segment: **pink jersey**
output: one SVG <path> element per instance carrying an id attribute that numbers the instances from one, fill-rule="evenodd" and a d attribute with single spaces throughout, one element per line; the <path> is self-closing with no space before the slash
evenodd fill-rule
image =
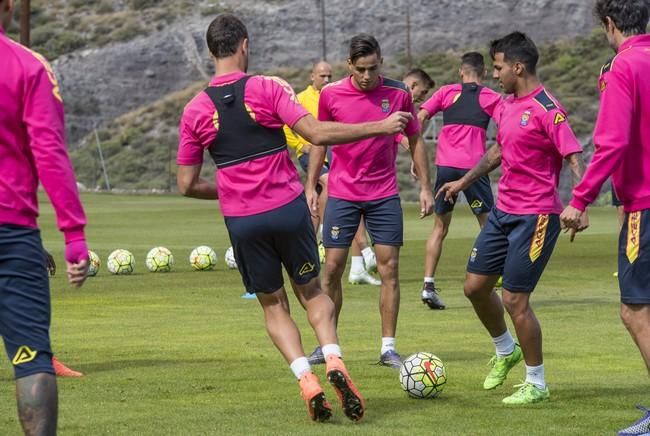
<path id="1" fill-rule="evenodd" d="M 596 199 L 605 180 L 611 175 L 615 191 L 626 212 L 631 212 L 650 209 L 650 81 L 647 75 L 650 68 L 650 35 L 639 35 L 628 39 L 621 45 L 615 58 L 603 67 L 599 84 L 601 92 L 601 103 L 594 132 L 595 152 L 581 183 L 575 187 L 571 205 L 579 210 L 583 210 Z"/>
<path id="2" fill-rule="evenodd" d="M 216 170 L 216 183 L 222 212 L 224 216 L 248 216 L 278 208 L 294 200 L 303 190 L 302 184 L 288 151 L 273 154 Z M 245 85 L 244 102 L 252 118 L 262 126 L 280 130 L 285 124 L 291 127 L 309 112 L 297 103 L 296 96 L 289 84 L 276 77 L 252 76 Z M 201 92 L 191 100 L 185 108 L 179 127 L 179 146 L 177 158 L 177 165 L 196 165 L 202 163 L 204 151 L 212 144 L 219 131 L 219 116 L 212 101 L 205 92 Z M 210 86 L 221 86 L 235 82 L 246 75 L 242 71 L 213 77 Z"/>
<path id="3" fill-rule="evenodd" d="M 9 39 L 0 26 L 0 57 L 2 64 L 0 71 L 0 224 L 11 224 L 28 227 L 36 227 L 38 214 L 37 188 L 40 180 L 51 201 L 56 213 L 58 228 L 64 233 L 66 242 L 84 239 L 85 214 L 79 198 L 74 173 L 65 145 L 64 116 L 62 100 L 57 80 L 51 67 L 42 56 Z"/>
<path id="4" fill-rule="evenodd" d="M 445 123 L 440 132 L 436 149 L 436 156 L 435 161 L 436 165 L 465 169 L 471 169 L 479 162 L 486 150 L 486 129 L 478 126 L 465 123 L 452 123 Z M 430 118 L 440 111 L 446 111 L 456 103 L 461 95 L 463 84 L 453 84 L 443 86 L 428 99 L 420 108 L 428 113 Z M 502 100 L 502 95 L 486 87 L 482 87 L 478 99 L 478 104 L 484 113 L 486 117 L 492 117 L 496 107 Z"/>
<path id="5" fill-rule="evenodd" d="M 528 95 L 520 97 L 510 96 L 495 109 L 494 118 L 498 126 L 497 141 L 502 147 L 502 175 L 499 183 L 497 207 L 501 211 L 512 214 L 559 214 L 562 210 L 562 206 L 557 188 L 564 158 L 574 153 L 582 153 L 582 148 L 568 124 L 566 110 L 540 85 Z"/>
<path id="6" fill-rule="evenodd" d="M 350 201 L 373 201 L 399 194 L 396 176 L 396 162 L 397 150 L 396 135 L 369 138 L 352 144 L 333 146 L 328 183 L 328 196 Z M 382 120 L 397 111 L 404 111 L 413 113 L 413 119 L 407 124 L 404 133 L 407 137 L 419 134 L 419 127 L 410 92 L 402 82 L 380 77 L 379 85 L 371 91 L 362 91 L 354 87 L 350 77 L 327 85 L 321 92 L 318 114 L 319 120 L 349 123 L 361 123 Z"/>

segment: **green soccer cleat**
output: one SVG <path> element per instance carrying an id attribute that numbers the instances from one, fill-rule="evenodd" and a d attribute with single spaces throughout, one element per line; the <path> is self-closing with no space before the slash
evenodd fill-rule
<path id="1" fill-rule="evenodd" d="M 494 389 L 504 383 L 508 373 L 516 364 L 523 360 L 523 354 L 520 345 L 515 343 L 515 347 L 512 353 L 508 356 L 500 357 L 496 355 L 491 359 L 489 363 L 492 367 L 484 382 L 483 388 L 486 390 Z"/>
<path id="2" fill-rule="evenodd" d="M 530 383 L 525 382 L 525 383 L 513 386 L 519 388 L 515 393 L 503 399 L 502 402 L 508 405 L 523 405 L 536 403 L 546 401 L 548 401 L 551 396 L 547 385 L 543 390 Z"/>

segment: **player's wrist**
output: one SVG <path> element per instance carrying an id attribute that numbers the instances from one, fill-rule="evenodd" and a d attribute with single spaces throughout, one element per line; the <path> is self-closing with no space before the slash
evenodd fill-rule
<path id="1" fill-rule="evenodd" d="M 575 197 L 569 202 L 569 205 L 578 210 L 581 212 L 585 212 L 588 204 L 580 199 L 579 199 Z"/>
<path id="2" fill-rule="evenodd" d="M 69 229 L 63 230 L 65 243 L 66 245 L 72 242 L 83 240 L 85 240 L 85 234 L 84 229 L 82 226 L 81 228 Z"/>
<path id="3" fill-rule="evenodd" d="M 70 263 L 77 263 L 84 259 L 88 259 L 88 249 L 87 244 L 85 239 L 71 241 L 66 243 L 65 250 L 65 260 Z"/>

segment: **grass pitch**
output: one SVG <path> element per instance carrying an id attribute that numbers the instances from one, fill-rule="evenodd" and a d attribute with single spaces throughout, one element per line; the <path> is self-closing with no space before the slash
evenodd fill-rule
<path id="1" fill-rule="evenodd" d="M 633 404 L 648 403 L 648 379 L 640 355 L 618 317 L 618 287 L 612 274 L 616 269 L 617 223 L 613 208 L 594 209 L 591 213 L 592 227 L 572 244 L 562 235 L 532 301 L 544 332 L 545 364 L 551 402 L 517 409 L 500 403 L 525 376 L 523 364 L 515 368 L 504 385 L 488 393 L 480 388 L 494 347 L 462 293 L 465 263 L 479 226 L 462 206 L 455 214 L 436 279 L 448 310 L 431 312 L 419 300 L 424 244 L 433 220 L 418 220 L 416 206 L 405 206 L 405 243 L 401 258 L 402 301 L 396 346 L 404 357 L 416 351 L 431 351 L 445 362 L 449 381 L 441 396 L 433 400 L 411 400 L 401 390 L 396 371 L 376 365 L 380 343 L 377 287 L 344 285 L 344 304 L 339 332 L 347 366 L 366 400 L 366 417 L 357 424 L 348 421 L 337 406 L 329 424 L 311 423 L 294 377 L 266 335 L 261 309 L 256 301 L 240 299 L 243 289 L 237 270 L 227 270 L 222 256 L 229 243 L 223 222 L 213 202 L 162 196 L 127 196 L 83 194 L 90 225 L 87 232 L 90 247 L 100 255 L 103 264 L 98 275 L 78 290 L 66 285 L 61 236 L 55 229 L 52 208 L 43 202 L 41 222 L 44 242 L 59 264 L 57 276 L 52 279 L 53 310 L 52 337 L 54 351 L 61 360 L 87 375 L 81 379 L 59 379 L 60 402 L 59 429 L 61 435 L 318 434 L 419 434 L 464 435 L 538 434 L 589 435 L 611 434 L 640 417 Z M 21 434 L 15 410 L 13 378 L 7 359 L 0 363 L 0 434 Z M 149 274 L 144 265 L 145 252 L 159 244 L 172 250 L 177 264 L 170 274 Z M 136 256 L 136 272 L 130 276 L 110 276 L 105 266 L 107 255 L 116 248 L 127 248 Z M 191 248 L 203 244 L 212 246 L 219 255 L 219 266 L 212 272 L 193 272 L 187 260 Z M 300 326 L 307 353 L 317 344 L 299 305 L 292 299 L 294 316 Z M 323 385 L 333 406 L 336 399 L 331 387 Z M 316 367 L 315 371 L 324 382 L 323 367 Z"/>

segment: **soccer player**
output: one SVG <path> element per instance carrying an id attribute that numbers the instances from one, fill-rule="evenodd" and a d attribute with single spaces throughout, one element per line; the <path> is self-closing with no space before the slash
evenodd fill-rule
<path id="1" fill-rule="evenodd" d="M 435 190 L 448 182 L 458 180 L 477 164 L 485 153 L 486 145 L 486 132 L 495 108 L 502 99 L 500 94 L 480 84 L 486 75 L 483 55 L 477 52 L 469 52 L 462 56 L 459 71 L 461 83 L 443 86 L 419 108 L 418 118 L 422 124 L 439 112 L 443 111 L 443 125 L 438 140 L 436 155 L 436 173 Z M 444 309 L 445 305 L 439 295 L 440 289 L 435 286 L 435 273 L 441 256 L 443 242 L 448 232 L 451 221 L 454 204 L 439 196 L 435 203 L 435 221 L 433 230 L 427 241 L 424 269 L 424 281 L 421 291 L 421 300 L 432 309 Z M 488 214 L 494 204 L 489 177 L 485 175 L 464 189 L 464 193 L 472 212 L 476 217 L 481 228 L 486 224 Z"/>
<path id="2" fill-rule="evenodd" d="M 356 233 L 351 250 L 351 265 L 348 280 L 351 284 L 368 284 L 377 286 L 382 283 L 368 272 L 376 270 L 376 257 L 367 240 L 365 226 L 361 225 Z M 306 108 L 313 116 L 317 117 L 320 92 L 324 86 L 330 82 L 332 77 L 331 67 L 329 63 L 322 61 L 313 64 L 311 74 L 311 85 L 297 95 L 298 102 Z M 301 168 L 307 173 L 309 158 L 309 151 L 312 145 L 299 135 L 296 134 L 286 125 L 284 129 L 287 140 L 287 145 L 295 150 Z M 324 211 L 327 198 L 327 184 L 329 168 L 329 160 L 327 156 L 318 180 L 319 198 L 319 213 L 311 217 L 318 234 L 322 234 L 321 217 Z M 324 363 L 324 358 L 318 347 L 310 357 L 310 363 Z"/>
<path id="3" fill-rule="evenodd" d="M 15 5 L 14 0 L 0 0 L 0 57 L 2 64 L 0 71 L 0 185 L 0 333 L 15 373 L 18 415 L 25 434 L 52 435 L 56 433 L 58 409 L 58 395 L 49 334 L 51 312 L 48 273 L 37 221 L 38 212 L 37 191 L 40 181 L 56 211 L 58 228 L 64 233 L 68 280 L 75 286 L 81 286 L 86 278 L 87 266 L 87 248 L 84 231 L 86 221 L 84 211 L 78 195 L 74 173 L 65 146 L 63 105 L 57 80 L 51 67 L 42 56 L 11 40 L 5 34 L 5 29 L 9 26 Z"/>
<path id="4" fill-rule="evenodd" d="M 362 218 L 373 242 L 381 281 L 380 304 L 382 343 L 379 363 L 398 368 L 402 362 L 395 348 L 395 334 L 399 308 L 400 294 L 398 271 L 400 246 L 403 242 L 403 219 L 395 171 L 397 144 L 395 135 L 362 140 L 349 144 L 342 140 L 333 147 L 329 181 L 329 194 L 324 217 L 323 241 L 326 249 L 326 258 L 323 286 L 336 305 L 336 320 L 338 321 L 342 305 L 342 288 L 341 281 L 350 245 Z M 380 120 L 397 111 L 415 112 L 411 95 L 404 83 L 381 77 L 380 71 L 383 61 L 378 41 L 370 34 L 358 34 L 351 39 L 348 63 L 351 76 L 322 88 L 319 104 L 318 117 L 322 121 L 355 122 Z M 403 132 L 409 138 L 410 148 L 421 185 L 421 217 L 430 215 L 433 201 L 424 146 L 418 142 L 420 128 L 416 119 L 411 119 Z M 313 214 L 317 212 L 316 185 L 325 154 L 323 147 L 311 151 L 306 188 L 306 195 Z"/>
<path id="5" fill-rule="evenodd" d="M 618 54 L 602 68 L 599 83 L 601 93 L 599 110 L 593 136 L 595 151 L 582 182 L 574 188 L 572 199 L 561 215 L 562 224 L 570 228 L 576 229 L 588 205 L 596 199 L 604 182 L 611 175 L 614 188 L 625 209 L 625 218 L 619 239 L 618 276 L 621 298 L 620 315 L 622 320 L 640 351 L 650 375 L 650 134 L 650 79 L 647 74 L 650 67 L 650 36 L 645 34 L 649 19 L 648 6 L 641 0 L 598 0 L 595 5 L 595 13 L 602 24 L 611 48 Z M 643 408 L 645 415 L 635 423 L 620 431 L 618 435 L 637 435 L 650 433 L 650 410 Z"/>
<path id="6" fill-rule="evenodd" d="M 435 85 L 435 81 L 430 76 L 430 75 L 420 68 L 413 68 L 404 75 L 402 80 L 403 82 L 411 92 L 412 98 L 414 105 L 419 105 L 423 103 L 426 96 Z"/>
<path id="7" fill-rule="evenodd" d="M 318 276 L 320 267 L 315 236 L 301 181 L 289 155 L 282 126 L 286 124 L 312 144 L 345 143 L 376 135 L 390 135 L 402 130 L 412 115 L 402 112 L 385 116 L 375 122 L 355 125 L 319 122 L 297 102 L 294 92 L 286 82 L 276 77 L 247 75 L 249 52 L 249 38 L 245 25 L 233 14 L 220 14 L 209 25 L 206 38 L 217 72 L 206 89 L 193 98 L 185 108 L 180 122 L 177 183 L 180 192 L 185 196 L 210 200 L 219 199 L 241 276 L 248 292 L 256 294 L 264 313 L 268 334 L 289 365 L 297 379 L 312 419 L 324 422 L 331 416 L 331 409 L 304 353 L 299 330 L 290 315 L 288 298 L 284 286 L 282 266 L 286 269 L 298 300 L 306 310 L 308 320 L 316 334 L 325 356 L 327 377 L 337 393 L 345 413 L 352 420 L 359 420 L 364 414 L 363 400 L 349 376 L 342 360 L 334 322 L 334 303 L 321 289 Z M 200 177 L 204 149 L 209 151 L 216 164 L 216 186 Z"/>
<path id="8" fill-rule="evenodd" d="M 503 399 L 504 404 L 521 405 L 548 400 L 550 394 L 545 381 L 542 347 L 542 331 L 529 300 L 551 255 L 560 231 L 559 214 L 562 210 L 557 187 L 564 159 L 569 162 L 575 184 L 583 174 L 582 149 L 568 123 L 566 111 L 544 88 L 536 74 L 538 51 L 533 41 L 521 32 L 514 32 L 491 42 L 490 51 L 494 68 L 493 76 L 509 96 L 495 109 L 494 118 L 498 126 L 497 143 L 489 149 L 478 164 L 457 181 L 449 182 L 441 187 L 436 196 L 444 194 L 446 201 L 452 201 L 457 194 L 502 164 L 498 199 L 476 241 L 468 262 L 464 290 L 480 320 L 492 338 L 496 348 L 491 370 L 484 382 L 484 390 L 493 389 L 502 384 L 511 368 L 525 358 L 526 378 L 515 393 Z M 504 317 L 504 306 L 513 322 L 520 345 L 516 344 L 506 325 Z M 503 278 L 502 300 L 493 289 L 500 274 Z M 588 224 L 585 216 L 580 229 Z"/>

